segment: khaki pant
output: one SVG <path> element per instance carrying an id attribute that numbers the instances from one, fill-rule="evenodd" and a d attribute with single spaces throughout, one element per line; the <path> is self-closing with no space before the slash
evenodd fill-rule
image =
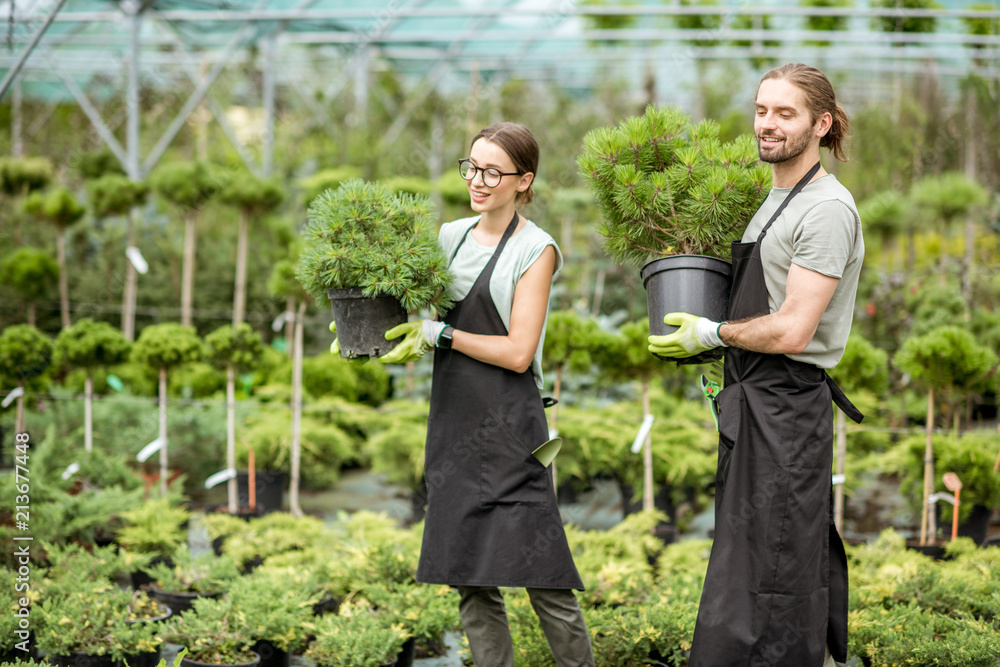
<path id="1" fill-rule="evenodd" d="M 513 647 L 502 595 L 497 587 L 460 587 L 460 617 L 469 642 L 475 667 L 513 667 Z M 526 591 L 544 632 L 558 667 L 594 667 L 594 659 L 588 630 L 577 600 L 573 591 L 560 589 L 530 589 Z"/>

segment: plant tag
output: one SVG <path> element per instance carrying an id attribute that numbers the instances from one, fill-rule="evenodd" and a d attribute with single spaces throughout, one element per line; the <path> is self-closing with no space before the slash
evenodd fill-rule
<path id="1" fill-rule="evenodd" d="M 0 407 L 6 408 L 15 400 L 20 397 L 24 395 L 24 389 L 21 387 L 17 387 L 7 394 Z"/>
<path id="2" fill-rule="evenodd" d="M 74 462 L 68 466 L 61 475 L 62 480 L 67 480 L 73 475 L 80 470 L 80 465 L 78 462 Z"/>
<path id="3" fill-rule="evenodd" d="M 646 414 L 634 441 L 631 448 L 632 453 L 636 454 L 640 452 L 645 440 L 649 434 L 654 421 L 654 416 L 651 414 Z"/>
<path id="4" fill-rule="evenodd" d="M 159 450 L 163 446 L 163 442 L 159 437 L 144 447 L 137 455 L 136 459 L 140 462 L 145 462 L 151 455 Z"/>
<path id="5" fill-rule="evenodd" d="M 228 468 L 214 474 L 207 478 L 204 485 L 206 489 L 210 489 L 221 483 L 236 477 L 237 471 L 232 468 Z"/>
<path id="6" fill-rule="evenodd" d="M 833 474 L 832 477 L 832 485 L 845 484 L 846 482 L 846 475 L 842 474 Z"/>
<path id="7" fill-rule="evenodd" d="M 137 272 L 143 275 L 147 274 L 148 270 L 148 263 L 144 258 L 139 248 L 130 245 L 126 250 L 126 254 L 128 258 Z"/>

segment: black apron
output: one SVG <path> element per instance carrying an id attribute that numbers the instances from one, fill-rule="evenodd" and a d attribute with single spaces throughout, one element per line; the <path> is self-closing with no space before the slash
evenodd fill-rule
<path id="1" fill-rule="evenodd" d="M 522 374 L 479 361 L 452 349 L 435 349 L 428 433 L 425 450 L 425 477 L 428 494 L 424 533 L 416 581 L 435 584 L 570 589 L 584 589 L 565 536 L 550 473 L 531 452 L 549 439 L 542 400 L 530 368 Z M 516 212 L 496 249 L 466 297 L 453 307 L 443 320 L 458 330 L 479 334 L 504 336 L 508 333 L 490 295 L 489 284 L 498 258 L 519 223 Z"/>
<path id="2" fill-rule="evenodd" d="M 715 504 L 716 514 L 715 534 L 694 635 L 689 667 L 785 666 L 792 667 L 822 667 L 827 645 L 835 661 L 847 661 L 847 564 L 843 545 L 833 522 L 831 477 L 833 433 L 832 400 L 857 423 L 863 418 L 823 369 L 779 354 L 763 354 L 730 347 L 725 350 L 723 391 L 718 396 L 720 436 Z M 752 243 L 732 242 L 733 281 L 728 318 L 734 320 L 769 314 L 769 301 L 761 259 L 761 244 L 771 224 L 819 168 L 819 163 L 798 183 Z"/>

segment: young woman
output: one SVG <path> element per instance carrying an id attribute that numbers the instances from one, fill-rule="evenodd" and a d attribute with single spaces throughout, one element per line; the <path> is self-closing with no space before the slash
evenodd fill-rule
<path id="1" fill-rule="evenodd" d="M 529 203 L 540 154 L 536 140 L 525 126 L 500 122 L 480 131 L 473 140 L 469 157 L 459 161 L 460 172 L 467 181 L 474 216 L 442 225 L 439 238 L 455 278 L 452 289 L 455 305 L 440 321 L 411 322 L 386 332 L 386 339 L 407 336 L 393 351 L 379 359 L 386 363 L 399 363 L 415 359 L 434 346 L 435 356 L 425 463 L 427 510 L 417 581 L 455 586 L 460 594 L 460 614 L 476 667 L 513 667 L 512 641 L 499 587 L 525 587 L 559 667 L 594 665 L 588 631 L 573 590 L 583 588 L 566 540 L 549 471 L 532 453 L 549 438 L 541 395 L 541 357 L 551 284 L 563 264 L 557 245 L 548 234 L 517 213 L 517 206 Z"/>

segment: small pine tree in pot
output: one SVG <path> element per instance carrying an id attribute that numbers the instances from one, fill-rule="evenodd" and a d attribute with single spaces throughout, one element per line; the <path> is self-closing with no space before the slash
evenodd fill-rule
<path id="1" fill-rule="evenodd" d="M 720 320 L 726 319 L 731 278 L 730 242 L 739 238 L 770 189 L 770 168 L 757 162 L 756 143 L 750 134 L 725 143 L 719 140 L 719 125 L 709 119 L 693 125 L 681 109 L 650 105 L 642 116 L 627 118 L 617 125 L 595 129 L 587 134 L 577 163 L 604 217 L 598 231 L 605 237 L 605 248 L 617 262 L 643 264 L 641 273 L 648 295 L 650 331 L 657 335 L 675 330 L 662 322 L 664 314 L 679 310 Z M 697 363 L 719 354 L 718 350 L 686 360 Z"/>
<path id="2" fill-rule="evenodd" d="M 452 279 L 434 232 L 430 201 L 426 197 L 395 193 L 383 184 L 351 179 L 335 190 L 325 190 L 310 205 L 305 235 L 307 247 L 300 258 L 296 273 L 306 290 L 317 298 L 328 297 L 333 305 L 341 356 L 347 358 L 379 356 L 391 350 L 400 340 L 385 341 L 384 332 L 407 319 L 407 312 L 430 307 L 440 310 L 450 306 L 445 289 Z"/>

